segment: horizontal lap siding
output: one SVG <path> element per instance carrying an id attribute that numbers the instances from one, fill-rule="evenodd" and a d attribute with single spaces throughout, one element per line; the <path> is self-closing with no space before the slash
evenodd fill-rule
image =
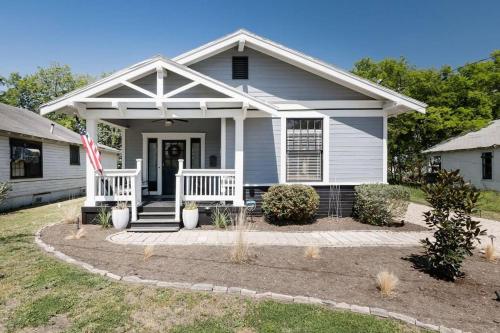
<path id="1" fill-rule="evenodd" d="M 239 89 L 253 96 L 269 102 L 292 100 L 365 100 L 370 98 L 352 90 L 277 59 L 246 47 L 243 52 L 239 52 L 235 49 L 231 49 L 191 65 L 193 69 Z M 249 56 L 249 80 L 232 80 L 232 56 Z"/>
<path id="2" fill-rule="evenodd" d="M 330 119 L 330 142 L 329 153 L 330 163 L 330 182 L 350 182 L 354 183 L 373 182 L 383 182 L 383 117 L 335 117 Z"/>
<path id="3" fill-rule="evenodd" d="M 244 122 L 244 184 L 266 184 L 279 182 L 280 158 L 280 118 L 246 118 Z M 228 119 L 226 122 L 226 141 L 226 162 L 228 168 L 234 168 L 234 155 L 235 143 L 234 120 Z"/>

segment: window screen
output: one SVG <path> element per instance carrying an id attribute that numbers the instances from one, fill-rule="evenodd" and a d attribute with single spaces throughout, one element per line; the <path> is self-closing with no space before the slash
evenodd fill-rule
<path id="1" fill-rule="evenodd" d="M 322 181 L 322 175 L 323 138 L 322 119 L 287 119 L 287 130 L 286 134 L 287 142 L 287 156 L 286 160 L 287 166 L 287 181 Z"/>
<path id="2" fill-rule="evenodd" d="M 11 158 L 10 163 L 11 178 L 39 178 L 43 177 L 42 170 L 42 143 L 29 141 L 18 139 L 10 139 L 10 154 Z"/>
<path id="3" fill-rule="evenodd" d="M 248 79 L 248 57 L 233 57 L 232 60 L 232 78 L 235 79 Z"/>

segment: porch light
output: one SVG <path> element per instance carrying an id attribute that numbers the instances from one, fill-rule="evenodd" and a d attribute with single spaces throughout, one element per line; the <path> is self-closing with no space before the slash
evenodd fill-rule
<path id="1" fill-rule="evenodd" d="M 173 123 L 173 121 L 171 120 L 165 120 L 164 125 L 166 127 L 170 127 Z"/>

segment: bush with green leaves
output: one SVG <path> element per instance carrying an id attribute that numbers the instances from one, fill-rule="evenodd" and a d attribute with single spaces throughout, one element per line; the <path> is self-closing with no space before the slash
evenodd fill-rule
<path id="1" fill-rule="evenodd" d="M 296 184 L 287 185 L 282 184 L 271 186 L 268 190 L 262 197 L 262 209 L 267 220 L 272 223 L 279 224 L 288 224 L 295 223 L 300 224 L 309 223 L 313 221 L 319 206 L 319 196 L 315 190 L 311 186 Z"/>
<path id="2" fill-rule="evenodd" d="M 355 187 L 355 201 L 353 209 L 354 217 L 361 222 L 374 225 L 385 226 L 389 225 L 398 220 L 403 219 L 409 204 L 410 196 L 409 190 L 399 185 L 377 184 L 364 184 Z"/>
<path id="3" fill-rule="evenodd" d="M 462 263 L 466 256 L 473 256 L 472 251 L 475 247 L 475 242 L 479 240 L 478 236 L 484 233 L 478 221 L 472 220 L 471 215 L 475 210 L 480 193 L 470 184 L 465 182 L 458 170 L 452 171 L 443 170 L 438 173 L 436 182 L 423 187 L 427 200 L 433 209 L 424 213 L 426 224 L 430 227 L 435 228 L 434 239 L 425 238 L 422 242 L 425 248 L 425 257 L 428 270 L 433 274 L 441 278 L 452 281 L 463 275 L 461 268 Z"/>

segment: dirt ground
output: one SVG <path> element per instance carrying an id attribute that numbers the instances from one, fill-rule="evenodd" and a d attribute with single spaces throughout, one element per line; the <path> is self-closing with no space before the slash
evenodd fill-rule
<path id="1" fill-rule="evenodd" d="M 309 224 L 297 224 L 280 226 L 269 223 L 262 217 L 253 217 L 247 219 L 252 229 L 252 230 L 267 231 L 294 232 L 325 231 L 356 230 L 377 230 L 400 231 L 424 231 L 429 229 L 422 226 L 407 222 L 403 224 L 395 223 L 390 226 L 377 226 L 361 223 L 349 217 L 341 218 L 321 218 Z M 222 230 L 210 224 L 211 225 L 202 225 L 199 227 L 203 230 Z M 227 229 L 231 229 L 230 225 Z"/>
<path id="2" fill-rule="evenodd" d="M 144 248 L 140 246 L 124 246 L 106 242 L 105 237 L 115 231 L 105 231 L 96 226 L 85 225 L 87 233 L 84 238 L 77 240 L 64 240 L 75 227 L 70 225 L 57 225 L 45 230 L 42 235 L 43 240 L 70 256 L 121 275 L 136 275 L 146 278 L 178 282 L 209 283 L 247 288 L 256 290 L 318 297 L 362 305 L 375 306 L 414 316 L 421 320 L 474 332 L 500 332 L 500 302 L 495 300 L 494 290 L 500 290 L 500 263 L 486 262 L 479 253 L 466 260 L 463 269 L 467 276 L 455 283 L 438 280 L 414 268 L 408 257 L 420 253 L 421 248 L 397 248 L 387 247 L 359 248 L 321 248 L 320 259 L 308 259 L 304 257 L 304 249 L 295 247 L 251 247 L 251 260 L 243 265 L 229 262 L 229 247 L 195 246 L 156 246 L 152 257 L 145 262 L 143 256 Z M 375 277 L 382 269 L 394 272 L 400 281 L 395 294 L 388 298 L 382 297 L 376 288 Z"/>

